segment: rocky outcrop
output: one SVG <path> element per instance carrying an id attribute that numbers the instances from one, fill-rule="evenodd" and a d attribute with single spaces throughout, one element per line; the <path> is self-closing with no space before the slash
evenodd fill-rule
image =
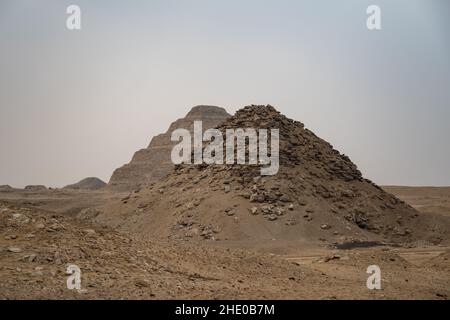
<path id="1" fill-rule="evenodd" d="M 154 137 L 147 148 L 137 151 L 134 155 L 130 163 L 123 166 L 115 170 L 109 182 L 109 187 L 118 190 L 134 190 L 148 185 L 164 177 L 173 170 L 174 167 L 170 157 L 172 148 L 177 143 L 171 141 L 171 133 L 175 130 L 181 128 L 187 129 L 193 132 L 193 122 L 197 120 L 202 120 L 204 131 L 210 128 L 214 128 L 230 116 L 224 108 L 213 106 L 200 105 L 195 107 L 183 118 L 179 119 L 171 124 L 167 132 Z"/>

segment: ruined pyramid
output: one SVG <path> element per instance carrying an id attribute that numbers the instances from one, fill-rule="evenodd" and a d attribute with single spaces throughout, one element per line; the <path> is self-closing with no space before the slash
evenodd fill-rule
<path id="1" fill-rule="evenodd" d="M 68 185 L 63 188 L 64 189 L 79 190 L 98 190 L 106 186 L 106 183 L 100 179 L 95 177 L 88 177 L 74 184 Z"/>
<path id="2" fill-rule="evenodd" d="M 130 163 L 123 166 L 115 170 L 108 184 L 110 188 L 121 191 L 131 191 L 148 185 L 166 176 L 174 168 L 170 156 L 171 150 L 175 143 L 171 141 L 171 134 L 175 129 L 184 128 L 192 131 L 193 123 L 196 120 L 200 120 L 204 123 L 205 129 L 215 127 L 230 116 L 223 108 L 214 106 L 200 105 L 192 108 L 190 112 L 183 118 L 179 119 L 171 124 L 167 132 L 154 137 L 147 148 L 137 151 L 134 155 Z"/>
<path id="3" fill-rule="evenodd" d="M 252 105 L 239 110 L 234 116 L 225 120 L 218 128 L 224 134 L 226 128 L 279 128 L 279 153 L 280 165 L 278 173 L 272 176 L 260 176 L 260 165 L 177 165 L 172 173 L 147 188 L 131 193 L 119 202 L 110 204 L 98 218 L 99 221 L 137 235 L 181 240 L 234 241 L 262 243 L 272 240 L 298 241 L 308 243 L 339 244 L 357 242 L 411 243 L 421 240 L 436 243 L 449 239 L 449 218 L 422 214 L 363 177 L 361 173 L 348 157 L 336 150 L 327 142 L 318 137 L 301 123 L 287 118 L 270 106 L 258 106 Z"/>

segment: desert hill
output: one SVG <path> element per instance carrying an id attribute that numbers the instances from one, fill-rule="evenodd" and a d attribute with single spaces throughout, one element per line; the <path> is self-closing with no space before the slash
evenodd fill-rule
<path id="1" fill-rule="evenodd" d="M 77 183 L 65 186 L 64 189 L 85 190 L 97 190 L 102 188 L 107 185 L 106 184 L 105 182 L 98 178 L 94 177 L 89 177 L 82 180 Z"/>
<path id="2" fill-rule="evenodd" d="M 384 242 L 409 243 L 420 240 L 436 243 L 449 239 L 449 219 L 445 217 L 421 214 L 410 206 L 363 177 L 360 172 L 350 159 L 336 150 L 327 142 L 318 137 L 301 123 L 287 118 L 270 106 L 257 106 L 252 105 L 242 109 L 218 127 L 224 133 L 226 128 L 280 129 L 280 170 L 275 176 L 260 176 L 260 165 L 181 165 L 165 178 L 142 190 L 134 192 L 121 200 L 105 207 L 104 213 L 97 217 L 98 221 L 138 235 L 181 240 L 241 241 L 264 242 L 275 240 L 330 244 L 354 242 Z"/>
<path id="3" fill-rule="evenodd" d="M 169 172 L 173 170 L 173 165 L 170 158 L 171 150 L 175 143 L 171 141 L 171 133 L 176 129 L 183 128 L 193 131 L 193 122 L 196 120 L 202 120 L 204 129 L 213 128 L 230 116 L 223 108 L 212 106 L 200 105 L 192 108 L 190 112 L 183 118 L 179 119 L 171 124 L 167 132 L 154 137 L 147 148 L 137 151 L 134 155 L 130 163 L 123 166 L 115 170 L 109 182 L 109 187 L 120 191 L 127 190 L 131 191 L 150 184 L 166 176 Z"/>

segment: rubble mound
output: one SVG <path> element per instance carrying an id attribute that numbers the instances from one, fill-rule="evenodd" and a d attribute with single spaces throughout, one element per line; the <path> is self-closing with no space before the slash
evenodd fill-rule
<path id="1" fill-rule="evenodd" d="M 171 142 L 171 133 L 175 130 L 181 128 L 187 129 L 192 132 L 193 130 L 193 122 L 197 120 L 202 120 L 204 130 L 215 127 L 230 116 L 223 107 L 201 105 L 193 107 L 186 117 L 179 119 L 171 124 L 167 132 L 154 137 L 147 148 L 137 151 L 134 155 L 130 163 L 123 166 L 115 170 L 109 182 L 109 187 L 116 190 L 123 191 L 130 191 L 144 187 L 164 177 L 173 170 L 173 165 L 170 156 L 172 148 L 177 143 Z"/>
<path id="2" fill-rule="evenodd" d="M 215 240 L 252 241 L 256 243 L 265 243 L 269 240 L 292 240 L 311 243 L 333 244 L 360 241 L 371 241 L 385 243 L 403 243 L 421 240 L 437 243 L 449 239 L 450 219 L 439 216 L 421 214 L 410 206 L 363 177 L 361 173 L 347 156 L 334 149 L 332 145 L 318 137 L 300 122 L 289 119 L 270 106 L 252 106 L 241 109 L 217 128 L 224 134 L 226 128 L 279 129 L 280 140 L 279 147 L 280 168 L 277 174 L 272 176 L 260 176 L 260 165 L 178 165 L 173 173 L 148 188 L 131 193 L 119 203 L 114 203 L 106 207 L 103 214 L 98 216 L 99 221 L 141 235 L 182 240 Z"/>
<path id="3" fill-rule="evenodd" d="M 98 178 L 94 177 L 89 177 L 82 180 L 77 183 L 65 186 L 64 189 L 83 190 L 97 190 L 102 188 L 107 185 L 106 184 L 105 182 Z"/>

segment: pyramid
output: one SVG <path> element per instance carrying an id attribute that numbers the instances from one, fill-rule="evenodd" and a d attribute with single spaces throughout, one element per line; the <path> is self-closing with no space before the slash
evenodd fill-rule
<path id="1" fill-rule="evenodd" d="M 105 213 L 99 216 L 99 221 L 139 235 L 180 240 L 215 241 L 235 241 L 259 243 L 267 243 L 272 240 L 295 241 L 310 243 L 336 244 L 361 242 L 402 243 L 412 243 L 419 240 L 435 243 L 450 239 L 450 218 L 422 214 L 365 178 L 347 156 L 334 149 L 332 145 L 318 137 L 300 122 L 288 119 L 271 106 L 252 106 L 244 107 L 217 128 L 224 134 L 226 128 L 252 128 L 279 129 L 279 152 L 280 166 L 277 175 L 261 176 L 260 165 L 204 165 L 177 165 L 175 171 L 147 188 L 131 194 L 120 201 L 105 208 Z"/>
<path id="2" fill-rule="evenodd" d="M 98 190 L 106 186 L 106 183 L 100 179 L 95 177 L 89 177 L 82 180 L 77 183 L 65 186 L 63 189 L 82 190 Z"/>
<path id="3" fill-rule="evenodd" d="M 137 151 L 134 155 L 130 163 L 123 166 L 115 170 L 109 182 L 108 186 L 113 189 L 121 191 L 134 190 L 148 185 L 164 177 L 173 170 L 173 165 L 170 156 L 171 150 L 175 143 L 171 141 L 171 134 L 174 130 L 182 128 L 192 131 L 194 120 L 202 120 L 205 130 L 209 128 L 215 127 L 230 116 L 223 108 L 215 106 L 200 105 L 192 108 L 190 112 L 183 118 L 179 119 L 171 124 L 167 132 L 154 137 L 147 148 Z"/>

